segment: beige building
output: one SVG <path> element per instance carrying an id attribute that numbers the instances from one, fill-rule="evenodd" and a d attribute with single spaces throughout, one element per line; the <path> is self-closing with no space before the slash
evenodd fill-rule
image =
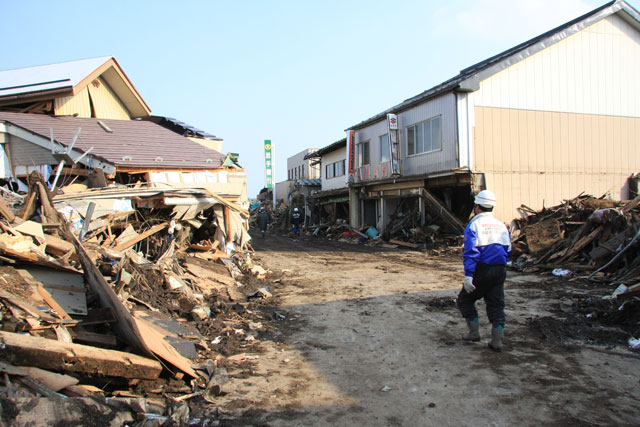
<path id="1" fill-rule="evenodd" d="M 486 188 L 494 190 L 499 200 L 495 215 L 505 222 L 519 216 L 518 208 L 523 204 L 535 209 L 554 205 L 583 192 L 597 196 L 609 193 L 615 199 L 628 199 L 628 177 L 640 170 L 640 81 L 635 74 L 640 68 L 640 14 L 624 1 L 614 1 L 572 21 L 462 71 L 455 77 L 350 128 L 355 131 L 352 152 L 354 173 L 350 175 L 351 220 L 352 224 L 385 226 L 402 198 L 413 197 L 424 215 L 429 209 L 431 195 L 437 197 L 462 223 L 469 217 L 474 193 Z M 398 127 L 398 173 L 394 174 L 389 153 L 388 113 L 396 114 Z"/>

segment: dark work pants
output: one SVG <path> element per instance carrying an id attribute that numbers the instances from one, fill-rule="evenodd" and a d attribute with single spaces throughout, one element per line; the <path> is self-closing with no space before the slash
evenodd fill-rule
<path id="1" fill-rule="evenodd" d="M 473 278 L 473 284 L 477 289 L 470 294 L 463 288 L 459 294 L 457 300 L 457 305 L 461 314 L 465 319 L 470 320 L 479 317 L 475 304 L 479 299 L 484 298 L 486 305 L 487 315 L 491 324 L 494 326 L 504 325 L 505 321 L 505 316 L 504 309 L 505 305 L 504 294 L 504 282 L 506 278 L 506 267 L 503 265 L 491 265 L 478 263 Z"/>

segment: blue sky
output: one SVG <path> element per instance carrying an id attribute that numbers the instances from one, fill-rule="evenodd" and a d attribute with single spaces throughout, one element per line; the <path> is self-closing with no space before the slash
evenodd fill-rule
<path id="1" fill-rule="evenodd" d="M 457 74 L 461 70 L 602 5 L 605 1 L 583 0 L 539 0 L 361 1 L 135 1 L 1 1 L 3 14 L 1 70 L 110 55 L 115 57 L 155 115 L 172 116 L 224 139 L 223 152 L 240 152 L 240 162 L 247 170 L 250 198 L 264 186 L 263 139 L 274 141 L 277 181 L 286 180 L 286 158 L 308 148 L 319 148 L 343 138 L 345 129 L 437 84 Z M 638 10 L 640 0 L 630 0 L 630 4 Z"/>

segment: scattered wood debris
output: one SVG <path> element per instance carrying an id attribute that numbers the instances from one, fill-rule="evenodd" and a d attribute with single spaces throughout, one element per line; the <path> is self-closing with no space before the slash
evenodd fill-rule
<path id="1" fill-rule="evenodd" d="M 0 382 L 0 399 L 16 409 L 10 415 L 2 414 L 2 422 L 35 422 L 20 405 L 42 406 L 43 420 L 49 415 L 71 420 L 84 419 L 76 412 L 83 407 L 99 412 L 108 420 L 116 419 L 129 424 L 136 417 L 170 420 L 180 402 L 211 402 L 222 393 L 220 381 L 227 373 L 218 363 L 236 355 L 252 352 L 257 343 L 237 338 L 237 332 L 263 320 L 259 311 L 250 310 L 250 305 L 259 303 L 253 296 L 268 272 L 253 263 L 248 232 L 248 211 L 205 189 L 108 188 L 74 191 L 53 196 L 37 171 L 29 176 L 29 193 L 9 203 L 0 198 L 0 347 L 0 367 L 4 380 Z M 75 404 L 56 410 L 52 405 L 63 396 L 77 400 Z M 111 398 L 108 404 L 87 403 L 86 398 L 97 394 Z"/>

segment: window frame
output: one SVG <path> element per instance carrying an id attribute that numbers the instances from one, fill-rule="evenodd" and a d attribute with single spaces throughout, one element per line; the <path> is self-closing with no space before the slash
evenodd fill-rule
<path id="1" fill-rule="evenodd" d="M 369 165 L 371 160 L 370 155 L 370 140 L 369 140 L 359 142 L 356 146 L 356 151 L 357 167 L 361 167 Z M 366 163 L 363 154 L 363 149 L 366 145 Z"/>
<path id="2" fill-rule="evenodd" d="M 442 115 L 437 115 L 421 122 L 410 125 L 406 127 L 406 138 L 407 142 L 406 147 L 408 157 L 442 151 Z M 434 149 L 434 122 L 438 121 L 439 126 L 438 141 L 438 147 Z M 429 150 L 425 149 L 427 145 L 429 141 Z M 419 142 L 418 138 L 419 136 L 423 136 Z M 429 136 L 429 140 L 427 142 L 427 132 Z M 409 138 L 411 133 L 414 138 Z M 411 148 L 413 148 L 413 153 L 411 152 Z M 418 151 L 419 147 L 422 151 Z"/>

